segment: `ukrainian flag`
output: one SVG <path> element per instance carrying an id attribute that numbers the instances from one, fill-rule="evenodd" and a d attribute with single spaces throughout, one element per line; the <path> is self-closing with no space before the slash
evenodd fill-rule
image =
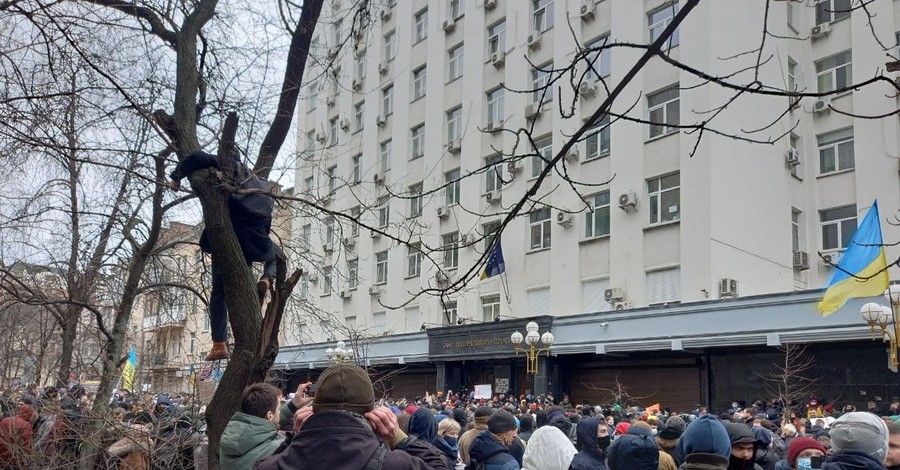
<path id="1" fill-rule="evenodd" d="M 133 392 L 134 378 L 136 371 L 136 349 L 133 345 L 130 350 L 129 357 L 123 368 L 122 379 L 122 388 Z"/>
<path id="2" fill-rule="evenodd" d="M 878 208 L 876 200 L 857 229 L 846 251 L 840 260 L 821 302 L 818 306 L 818 311 L 824 316 L 830 315 L 844 305 L 849 298 L 880 296 L 888 288 L 889 282 Z"/>
<path id="3" fill-rule="evenodd" d="M 498 275 L 505 272 L 505 262 L 503 256 L 500 239 L 496 239 L 491 253 L 486 263 L 485 268 L 481 275 L 482 280 Z"/>

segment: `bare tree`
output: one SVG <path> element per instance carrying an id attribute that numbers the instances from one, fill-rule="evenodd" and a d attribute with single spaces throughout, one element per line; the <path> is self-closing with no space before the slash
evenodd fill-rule
<path id="1" fill-rule="evenodd" d="M 772 363 L 774 369 L 771 373 L 760 377 L 767 382 L 770 395 L 783 405 L 782 415 L 784 422 L 788 422 L 792 413 L 812 395 L 814 385 L 820 379 L 810 374 L 816 363 L 814 357 L 806 354 L 807 345 L 798 343 L 786 343 L 777 348 L 784 357 L 780 360 Z"/>

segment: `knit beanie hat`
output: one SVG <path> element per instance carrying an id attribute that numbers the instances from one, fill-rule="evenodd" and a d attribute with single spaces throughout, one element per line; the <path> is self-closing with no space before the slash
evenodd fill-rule
<path id="1" fill-rule="evenodd" d="M 340 363 L 327 368 L 319 377 L 316 395 L 313 402 L 313 412 L 333 410 L 341 410 L 364 414 L 373 410 L 375 401 L 373 385 L 366 371 L 355 365 Z"/>
<path id="2" fill-rule="evenodd" d="M 854 451 L 866 454 L 881 463 L 885 462 L 887 454 L 889 437 L 887 426 L 882 419 L 874 414 L 866 412 L 851 412 L 843 415 L 832 423 L 830 434 L 832 441 L 832 447 L 835 452 L 848 451 Z"/>
<path id="3" fill-rule="evenodd" d="M 797 437 L 789 444 L 787 458 L 789 465 L 793 468 L 795 465 L 799 454 L 805 450 L 812 449 L 816 449 L 822 452 L 823 455 L 827 453 L 825 448 L 814 439 L 807 437 Z"/>
<path id="4" fill-rule="evenodd" d="M 488 420 L 488 430 L 493 434 L 501 434 L 516 429 L 517 427 L 516 421 L 512 414 L 501 410 L 494 413 Z"/>
<path id="5" fill-rule="evenodd" d="M 684 432 L 686 425 L 685 421 L 680 416 L 671 416 L 666 420 L 663 429 L 658 433 L 659 437 L 663 439 L 674 440 L 678 439 Z"/>

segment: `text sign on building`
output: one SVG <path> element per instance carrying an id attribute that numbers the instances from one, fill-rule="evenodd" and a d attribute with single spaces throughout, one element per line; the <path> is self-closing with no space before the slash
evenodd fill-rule
<path id="1" fill-rule="evenodd" d="M 499 358 L 516 356 L 510 337 L 514 331 L 518 331 L 524 335 L 526 323 L 533 320 L 538 323 L 541 333 L 550 331 L 552 323 L 552 317 L 544 316 L 542 317 L 467 325 L 427 329 L 429 340 L 429 356 L 431 360 L 439 359 L 450 360 Z"/>

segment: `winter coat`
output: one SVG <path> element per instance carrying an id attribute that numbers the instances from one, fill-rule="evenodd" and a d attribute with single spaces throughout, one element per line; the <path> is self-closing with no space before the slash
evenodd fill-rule
<path id="1" fill-rule="evenodd" d="M 522 470 L 567 470 L 571 464 L 577 451 L 567 436 L 554 426 L 546 426 L 535 431 L 532 435 L 523 458 Z"/>
<path id="2" fill-rule="evenodd" d="M 526 449 L 524 442 L 517 438 L 515 438 L 509 447 L 510 453 L 516 461 L 517 465 L 520 467 L 522 467 L 524 456 Z"/>
<path id="3" fill-rule="evenodd" d="M 884 465 L 866 454 L 850 451 L 844 451 L 842 452 L 836 452 L 823 463 L 821 469 L 824 470 L 887 470 Z"/>
<path id="4" fill-rule="evenodd" d="M 253 468 L 257 470 L 322 469 L 333 470 L 358 470 L 364 467 L 382 444 L 369 426 L 353 415 L 342 411 L 320 411 L 308 418 L 300 431 L 290 439 L 286 439 L 273 455 L 256 463 Z M 402 470 L 427 470 L 432 469 L 449 470 L 441 458 L 429 447 L 415 438 L 406 438 L 395 449 L 386 452 L 383 464 L 383 469 Z"/>
<path id="5" fill-rule="evenodd" d="M 678 467 L 675 462 L 672 456 L 660 449 L 659 454 L 659 461 L 658 470 L 677 470 Z"/>
<path id="6" fill-rule="evenodd" d="M 648 433 L 643 435 L 631 434 L 627 434 L 621 436 L 612 444 L 607 453 L 607 467 L 611 470 L 657 470 L 659 465 L 659 450 L 656 444 L 654 437 Z"/>
<path id="7" fill-rule="evenodd" d="M 285 438 L 279 434 L 275 425 L 267 419 L 239 412 L 234 414 L 232 418 L 228 423 L 221 437 L 219 455 L 222 468 L 241 470 L 250 470 L 255 462 L 260 459 L 272 455 Z"/>
<path id="8" fill-rule="evenodd" d="M 474 428 L 467 431 L 461 435 L 458 441 L 460 460 L 467 465 L 470 459 L 469 450 L 476 437 L 486 430 L 487 430 L 487 423 L 488 417 L 476 417 Z"/>
<path id="9" fill-rule="evenodd" d="M 32 406 L 19 403 L 16 416 L 10 416 L 0 420 L 0 467 L 12 466 L 25 467 L 30 460 L 32 449 L 33 428 L 31 423 L 35 417 L 35 412 Z"/>
<path id="10" fill-rule="evenodd" d="M 448 467 L 455 465 L 457 456 L 452 457 L 441 448 L 448 447 L 445 442 L 436 436 L 437 428 L 436 416 L 431 411 L 426 408 L 418 408 L 410 418 L 408 429 L 408 434 L 416 437 L 423 442 L 432 447 L 435 452 L 443 458 Z"/>
<path id="11" fill-rule="evenodd" d="M 678 441 L 674 457 L 677 463 L 686 462 L 688 455 L 696 453 L 701 454 L 713 454 L 721 457 L 726 461 L 724 469 L 728 466 L 727 461 L 731 453 L 731 441 L 723 424 L 716 417 L 709 415 L 703 415 L 690 423 Z M 697 464 L 707 464 L 706 459 L 695 459 Z"/>
<path id="12" fill-rule="evenodd" d="M 687 456 L 685 462 L 678 466 L 679 470 L 727 470 L 729 462 L 729 459 L 718 454 L 700 453 L 694 453 Z"/>
<path id="13" fill-rule="evenodd" d="M 571 463 L 572 470 L 604 470 L 607 468 L 606 463 L 606 452 L 597 447 L 597 435 L 598 429 L 601 424 L 601 420 L 597 418 L 588 418 L 579 422 L 576 428 L 577 442 L 577 446 L 580 450 Z M 606 422 L 604 420 L 601 425 L 606 426 Z"/>
<path id="14" fill-rule="evenodd" d="M 786 459 L 777 462 L 775 466 L 775 470 L 793 470 L 792 468 Z"/>
<path id="15" fill-rule="evenodd" d="M 520 470 L 519 465 L 509 452 L 509 449 L 498 440 L 487 429 L 478 434 L 474 439 L 469 450 L 470 459 L 485 463 L 485 470 Z"/>

